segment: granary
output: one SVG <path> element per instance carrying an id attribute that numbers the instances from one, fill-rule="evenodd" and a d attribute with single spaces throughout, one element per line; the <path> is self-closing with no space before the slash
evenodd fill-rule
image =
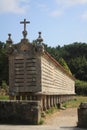
<path id="1" fill-rule="evenodd" d="M 45 110 L 51 107 L 58 105 L 58 104 L 70 99 L 75 95 L 75 84 L 74 77 L 65 70 L 49 53 L 45 51 L 44 47 L 42 44 L 43 39 L 41 37 L 41 32 L 39 32 L 39 36 L 35 42 L 30 43 L 28 39 L 26 38 L 27 34 L 26 27 L 26 23 L 29 23 L 25 18 L 23 22 L 20 22 L 24 24 L 23 38 L 19 43 L 15 44 L 14 45 L 11 38 L 11 34 L 10 33 L 7 42 L 6 40 L 7 47 L 7 51 L 9 59 L 9 91 L 10 99 L 13 100 L 37 100 L 41 102 L 41 109 L 44 110 Z"/>

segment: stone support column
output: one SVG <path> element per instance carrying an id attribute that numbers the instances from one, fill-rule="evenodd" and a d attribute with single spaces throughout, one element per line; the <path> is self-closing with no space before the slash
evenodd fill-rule
<path id="1" fill-rule="evenodd" d="M 54 95 L 54 107 L 56 107 L 56 95 Z"/>
<path id="2" fill-rule="evenodd" d="M 40 101 L 41 107 L 41 111 L 43 111 L 43 95 L 38 95 L 37 98 L 38 101 Z"/>
<path id="3" fill-rule="evenodd" d="M 44 111 L 47 110 L 46 99 L 46 95 L 44 95 L 43 98 L 43 109 Z"/>
<path id="4" fill-rule="evenodd" d="M 59 98 L 57 94 L 57 105 L 59 102 Z"/>
<path id="5" fill-rule="evenodd" d="M 49 110 L 50 106 L 50 95 L 47 95 L 47 107 Z"/>
<path id="6" fill-rule="evenodd" d="M 52 108 L 53 106 L 53 95 L 51 95 L 50 100 L 50 104 Z"/>
<path id="7" fill-rule="evenodd" d="M 22 100 L 26 100 L 26 99 L 25 95 L 22 95 Z"/>

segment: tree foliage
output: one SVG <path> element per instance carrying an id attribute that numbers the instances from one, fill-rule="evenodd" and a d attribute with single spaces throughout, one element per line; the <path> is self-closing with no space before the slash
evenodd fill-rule
<path id="1" fill-rule="evenodd" d="M 8 84 L 8 59 L 6 54 L 5 43 L 1 42 L 0 43 L 0 85 L 1 85 L 3 80 L 5 80 Z"/>
<path id="2" fill-rule="evenodd" d="M 64 45 L 63 47 L 58 46 L 54 48 L 55 47 L 47 47 L 46 45 L 46 50 L 58 61 L 60 62 L 61 65 L 60 59 L 62 58 L 66 63 L 70 69 L 72 74 L 76 77 L 74 78 L 78 78 L 76 79 L 87 81 L 87 44 L 85 43 L 80 43 L 76 42 L 68 45 Z M 62 65 L 64 66 L 63 63 Z"/>
<path id="3" fill-rule="evenodd" d="M 76 80 L 75 87 L 76 94 L 79 95 L 87 96 L 87 82 L 78 80 Z"/>
<path id="4" fill-rule="evenodd" d="M 75 42 L 75 43 L 67 45 L 65 45 L 65 46 L 61 48 L 63 50 L 61 54 L 62 57 L 64 58 L 68 65 L 70 69 L 73 74 L 77 79 L 87 81 L 87 44 L 85 43 L 79 43 Z"/>

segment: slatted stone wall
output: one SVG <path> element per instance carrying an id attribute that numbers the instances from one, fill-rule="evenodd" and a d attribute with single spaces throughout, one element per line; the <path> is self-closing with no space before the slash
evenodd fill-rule
<path id="1" fill-rule="evenodd" d="M 75 94 L 74 83 L 75 85 L 73 78 L 69 77 L 69 75 L 68 75 L 57 66 L 59 65 L 57 65 L 53 62 L 52 61 L 50 58 L 45 55 L 43 55 L 41 59 L 41 63 L 42 77 L 42 91 L 45 93 L 49 92 L 47 93 L 66 94 Z"/>
<path id="2" fill-rule="evenodd" d="M 36 86 L 36 59 L 34 58 L 27 58 L 26 60 L 22 59 L 18 59 L 18 57 L 14 59 L 14 66 L 15 74 L 15 78 L 13 79 L 15 79 L 14 83 L 15 81 L 15 86 L 13 87 L 20 87 L 20 91 L 24 91 L 26 90 L 22 90 L 25 89 L 27 88 L 27 90 L 31 88 L 31 91 L 33 91 Z M 23 87 L 26 86 L 25 88 Z"/>
<path id="3" fill-rule="evenodd" d="M 32 44 L 28 44 L 26 48 L 27 48 L 26 50 L 20 49 L 18 45 L 16 45 L 17 51 L 18 52 L 9 56 L 9 75 L 10 91 L 11 95 L 13 92 L 14 94 L 21 93 L 36 92 L 41 91 L 41 70 L 40 57 L 37 51 L 37 54 L 34 54 L 34 48 Z M 22 42 L 21 46 L 25 46 L 27 44 L 23 43 Z"/>

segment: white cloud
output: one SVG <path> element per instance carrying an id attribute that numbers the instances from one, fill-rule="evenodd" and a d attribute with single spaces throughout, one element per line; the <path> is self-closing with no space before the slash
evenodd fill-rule
<path id="1" fill-rule="evenodd" d="M 10 13 L 8 12 L 15 13 L 21 13 L 19 14 L 24 13 L 25 13 L 27 8 L 26 3 L 26 2 L 30 0 L 0 0 L 0 13 Z"/>
<path id="2" fill-rule="evenodd" d="M 62 15 L 63 12 L 58 10 L 54 10 L 56 11 L 51 12 L 51 16 L 56 17 Z"/>
<path id="3" fill-rule="evenodd" d="M 87 20 L 87 11 L 86 11 L 82 14 L 81 18 L 85 20 Z"/>
<path id="4" fill-rule="evenodd" d="M 87 0 L 56 0 L 57 4 L 65 7 L 73 6 L 77 5 L 81 4 L 79 5 L 86 4 L 87 2 Z"/>
<path id="5" fill-rule="evenodd" d="M 38 6 L 41 10 L 46 11 L 50 10 L 49 9 L 47 5 L 45 4 L 38 4 Z"/>
<path id="6" fill-rule="evenodd" d="M 57 7 L 56 8 L 56 9 L 51 12 L 51 16 L 57 17 L 63 15 L 66 11 L 68 9 L 71 7 L 78 6 L 79 5 L 83 5 L 87 4 L 87 0 L 54 0 L 54 2 L 55 2 Z M 87 14 L 84 14 L 83 16 L 85 19 Z"/>

